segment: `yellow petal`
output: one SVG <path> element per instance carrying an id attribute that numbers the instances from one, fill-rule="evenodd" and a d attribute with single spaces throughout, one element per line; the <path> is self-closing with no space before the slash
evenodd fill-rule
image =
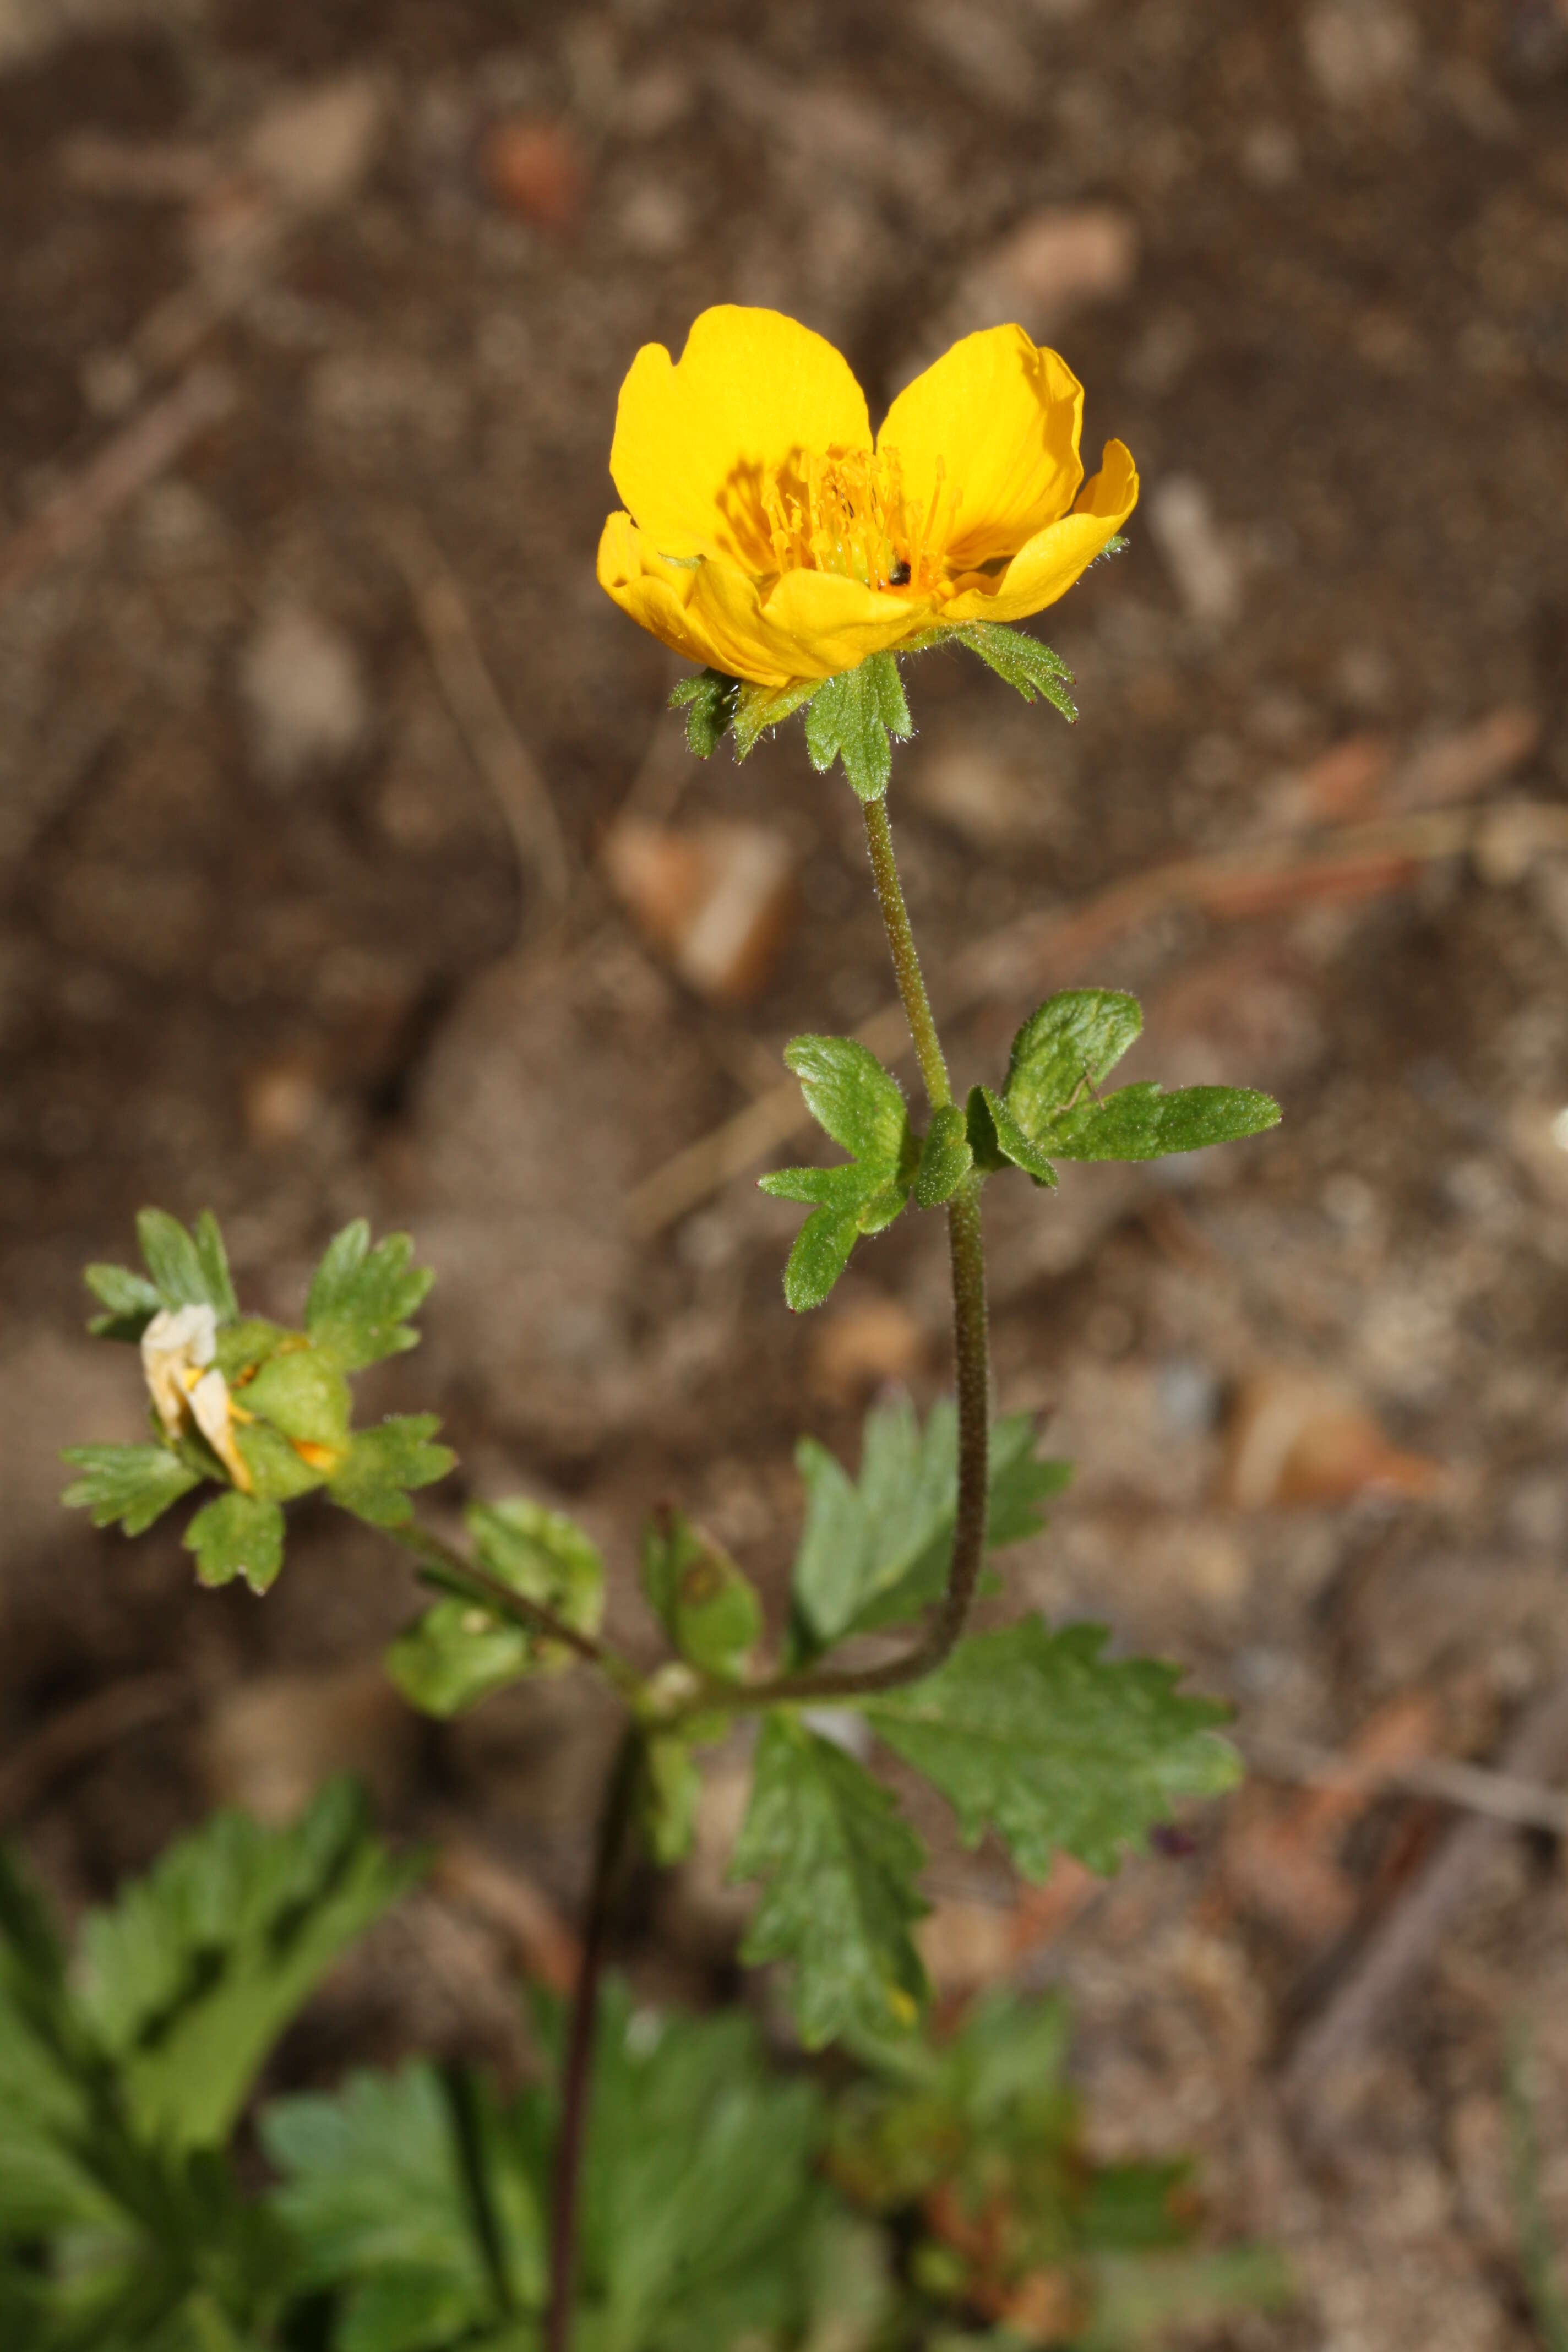
<path id="1" fill-rule="evenodd" d="M 777 569 L 759 502 L 765 482 L 800 449 L 824 454 L 869 448 L 871 437 L 864 396 L 846 361 L 828 342 L 795 321 L 766 309 L 718 306 L 698 316 L 678 364 L 661 344 L 640 349 L 621 388 L 610 470 L 625 504 L 658 551 L 676 558 L 718 552 L 758 573 Z"/>
<path id="2" fill-rule="evenodd" d="M 960 495 L 953 525 L 940 533 L 951 567 L 963 571 L 1011 554 L 1067 512 L 1083 476 L 1078 452 L 1083 395 L 1076 378 L 1054 352 L 1037 349 L 1020 327 L 1004 326 L 969 335 L 955 344 L 898 396 L 879 431 L 877 447 L 898 449 L 910 509 L 940 495 L 944 516 L 956 488 Z"/>
<path id="3" fill-rule="evenodd" d="M 830 677 L 929 626 L 935 614 L 931 604 L 884 593 L 837 575 L 796 571 L 766 584 L 720 556 L 683 564 L 667 562 L 625 513 L 608 518 L 599 544 L 598 578 L 608 594 L 641 625 L 684 657 L 758 684 L 779 688 L 796 679 Z"/>
<path id="4" fill-rule="evenodd" d="M 943 621 L 986 620 L 1000 623 L 1016 621 L 1045 608 L 1066 593 L 1125 522 L 1136 502 L 1140 484 L 1130 452 L 1118 441 L 1106 445 L 1101 471 L 1086 486 L 1072 513 L 1035 534 L 994 578 L 970 580 L 942 608 Z"/>

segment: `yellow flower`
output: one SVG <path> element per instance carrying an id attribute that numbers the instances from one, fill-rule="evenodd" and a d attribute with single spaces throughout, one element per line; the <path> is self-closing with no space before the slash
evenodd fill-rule
<path id="1" fill-rule="evenodd" d="M 1110 442 L 1099 474 L 1083 488 L 1079 449 L 1083 392 L 1064 362 L 1012 325 L 964 337 L 897 397 L 874 443 L 864 396 L 843 356 L 814 332 L 775 311 L 721 305 L 698 317 L 678 363 L 660 344 L 640 349 L 621 389 L 609 468 L 627 510 L 608 517 L 597 557 L 600 584 L 639 624 L 686 658 L 769 688 L 834 676 L 941 625 L 1021 620 L 1060 598 L 1121 528 L 1137 500 L 1138 478 L 1128 449 Z"/>

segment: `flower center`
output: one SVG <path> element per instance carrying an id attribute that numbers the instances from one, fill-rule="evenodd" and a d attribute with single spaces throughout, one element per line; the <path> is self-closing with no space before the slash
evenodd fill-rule
<path id="1" fill-rule="evenodd" d="M 778 570 L 811 569 L 856 579 L 871 589 L 901 591 L 912 597 L 930 591 L 941 574 L 942 547 L 956 516 L 958 488 L 944 499 L 944 467 L 939 458 L 930 508 L 906 497 L 898 452 L 854 452 L 837 457 L 802 451 L 767 482 L 762 493 L 763 511 Z"/>

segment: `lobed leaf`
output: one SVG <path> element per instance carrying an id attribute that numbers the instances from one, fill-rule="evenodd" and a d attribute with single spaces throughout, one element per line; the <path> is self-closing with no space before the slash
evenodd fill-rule
<path id="1" fill-rule="evenodd" d="M 805 722 L 806 748 L 814 768 L 825 772 L 840 758 L 849 782 L 862 802 L 881 798 L 890 777 L 891 753 L 889 738 L 904 740 L 914 731 L 894 656 L 885 652 L 868 656 L 854 668 L 828 678 L 816 690 L 807 706 Z"/>
<path id="2" fill-rule="evenodd" d="M 447 1447 L 431 1442 L 440 1424 L 437 1415 L 390 1416 L 375 1427 L 353 1433 L 344 1461 L 328 1478 L 328 1490 L 334 1503 L 370 1524 L 391 1528 L 405 1525 L 413 1514 L 408 1494 L 447 1476 L 457 1459 Z"/>
<path id="3" fill-rule="evenodd" d="M 141 1534 L 174 1503 L 200 1483 L 200 1474 L 169 1448 L 160 1444 L 84 1445 L 63 1450 L 61 1459 L 84 1473 L 65 1490 L 62 1500 L 67 1507 L 87 1508 L 96 1528 L 121 1524 L 128 1537 Z"/>
<path id="4" fill-rule="evenodd" d="M 1246 1089 L 1200 1086 L 1166 1094 L 1155 1084 L 1141 1081 L 1100 1100 L 1096 1090 L 1142 1031 L 1142 1013 L 1135 999 L 1120 992 L 1088 990 L 1059 992 L 1037 1009 L 1015 1037 L 1004 1101 L 980 1088 L 1000 1153 L 1035 1173 L 1047 1154 L 1077 1160 L 1143 1160 L 1255 1135 L 1279 1123 L 1279 1107 L 1266 1094 Z"/>
<path id="5" fill-rule="evenodd" d="M 785 1063 L 800 1078 L 807 1108 L 830 1138 L 855 1155 L 849 1163 L 827 1169 L 795 1168 L 776 1171 L 758 1181 L 765 1193 L 817 1204 L 795 1241 L 785 1272 L 785 1301 L 798 1312 L 822 1304 L 841 1274 L 858 1238 L 881 1230 L 902 1211 L 913 1182 L 919 1154 L 901 1090 L 869 1050 L 852 1040 L 806 1034 L 792 1040 L 785 1051 Z"/>
<path id="6" fill-rule="evenodd" d="M 797 1647 L 813 1655 L 850 1633 L 903 1621 L 939 1598 L 946 1584 L 957 1496 L 957 1416 L 950 1401 L 934 1407 L 922 1433 L 907 1399 L 872 1410 L 865 1423 L 859 1479 L 852 1480 L 833 1455 L 809 1438 L 797 1446 L 796 1462 L 806 1490 L 806 1513 L 792 1580 Z M 1035 1458 L 1035 1430 L 1027 1415 L 999 1420 L 992 1431 L 987 1544 L 994 1550 L 1027 1538 L 1044 1523 L 1038 1504 L 1068 1484 L 1069 1465 Z"/>
<path id="7" fill-rule="evenodd" d="M 567 1516 L 548 1510 L 527 1497 L 512 1497 L 495 1504 L 470 1506 L 464 1517 L 479 1561 L 491 1575 L 512 1591 L 547 1607 L 578 1632 L 591 1635 L 597 1632 L 604 1612 L 605 1565 L 597 1547 Z"/>
<path id="8" fill-rule="evenodd" d="M 419 1335 L 406 1321 L 420 1306 L 435 1279 L 430 1271 L 413 1265 L 413 1240 L 405 1234 L 388 1234 L 372 1249 L 368 1222 L 359 1218 L 339 1233 L 329 1244 L 312 1279 L 306 1305 L 306 1328 L 314 1345 L 334 1360 L 342 1371 L 353 1372 L 417 1344 Z"/>
<path id="9" fill-rule="evenodd" d="M 150 1277 L 163 1307 L 173 1312 L 188 1304 L 209 1304 L 222 1316 L 224 1285 L 215 1297 L 209 1279 L 210 1262 L 205 1264 L 195 1239 L 178 1221 L 161 1210 L 151 1208 L 141 1211 L 135 1219 L 139 1244 Z"/>
<path id="10" fill-rule="evenodd" d="M 914 1883 L 925 1857 L 921 1841 L 899 1815 L 891 1796 L 843 1749 L 776 1712 L 765 1720 L 758 1738 L 751 1801 L 731 1867 L 732 1879 L 761 1878 L 765 1886 L 742 1953 L 751 1964 L 783 1959 L 793 1963 L 795 2008 L 802 2040 L 813 2049 L 854 2029 L 882 2035 L 912 2024 L 926 1994 L 925 1978 L 909 1928 L 927 1910 Z"/>
<path id="11" fill-rule="evenodd" d="M 1050 648 L 1021 629 L 999 623 L 973 622 L 955 625 L 943 633 L 973 652 L 1029 703 L 1044 698 L 1070 723 L 1076 722 L 1079 711 L 1068 690 L 1073 682 L 1072 672 Z"/>
<path id="12" fill-rule="evenodd" d="M 285 1528 L 283 1512 L 278 1504 L 232 1489 L 206 1504 L 192 1518 L 182 1538 L 183 1546 L 195 1555 L 199 1582 L 210 1588 L 220 1587 L 240 1577 L 257 1595 L 265 1594 L 276 1579 L 282 1565 Z"/>
<path id="13" fill-rule="evenodd" d="M 84 1282 L 108 1311 L 91 1319 L 87 1327 L 93 1336 L 137 1343 L 147 1325 L 163 1307 L 163 1301 L 153 1282 L 125 1267 L 100 1263 L 89 1265 L 84 1270 Z"/>
<path id="14" fill-rule="evenodd" d="M 1228 1711 L 1215 1703 L 1177 1695 L 1180 1670 L 1152 1660 L 1108 1661 L 1104 1629 L 1080 1623 L 1053 1633 L 1036 1616 L 1006 1629 L 967 1638 L 936 1675 L 865 1702 L 866 1716 L 884 1740 L 949 1798 L 965 1843 L 974 1844 L 988 1827 L 1001 1836 L 1025 1876 L 1042 1881 L 1058 1848 L 1099 1873 L 1110 1873 L 1180 1798 L 1214 1795 L 1234 1785 L 1240 1770 L 1235 1752 L 1214 1733 Z"/>
<path id="15" fill-rule="evenodd" d="M 383 1656 L 386 1673 L 407 1702 L 420 1711 L 440 1718 L 453 1717 L 527 1675 L 538 1662 L 537 1646 L 529 1632 L 469 1601 L 450 1597 L 436 1602 L 391 1643 Z"/>
<path id="16" fill-rule="evenodd" d="M 976 1164 L 990 1172 L 1010 1161 L 1023 1170 L 1037 1186 L 1054 1188 L 1058 1181 L 1054 1168 L 1024 1132 L 1004 1101 L 986 1087 L 977 1086 L 971 1090 L 967 1108 L 967 1128 Z"/>

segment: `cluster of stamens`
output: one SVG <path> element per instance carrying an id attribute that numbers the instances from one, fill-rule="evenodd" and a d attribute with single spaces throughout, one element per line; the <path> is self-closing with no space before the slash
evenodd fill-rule
<path id="1" fill-rule="evenodd" d="M 854 452 L 837 457 L 805 451 L 766 483 L 762 494 L 763 512 L 778 571 L 811 569 L 856 579 L 872 589 L 902 591 L 912 596 L 927 592 L 940 577 L 942 550 L 956 518 L 958 486 L 944 499 L 944 468 L 939 457 L 930 504 L 907 499 L 897 451 L 882 453 Z"/>

